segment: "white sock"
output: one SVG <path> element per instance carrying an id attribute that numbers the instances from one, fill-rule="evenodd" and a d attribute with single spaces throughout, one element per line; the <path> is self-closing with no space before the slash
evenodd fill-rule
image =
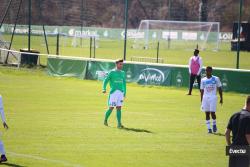
<path id="1" fill-rule="evenodd" d="M 0 141 L 0 153 L 4 155 L 5 155 L 5 151 L 4 146 L 2 141 Z"/>
<path id="2" fill-rule="evenodd" d="M 210 126 L 210 120 L 206 120 L 207 129 L 211 129 Z"/>
<path id="3" fill-rule="evenodd" d="M 216 119 L 213 119 L 212 121 L 213 125 L 216 125 Z"/>

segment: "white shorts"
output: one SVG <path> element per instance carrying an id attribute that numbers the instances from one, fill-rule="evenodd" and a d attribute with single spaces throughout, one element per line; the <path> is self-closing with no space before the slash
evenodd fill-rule
<path id="1" fill-rule="evenodd" d="M 212 112 L 216 112 L 217 104 L 217 96 L 204 96 L 202 101 L 201 110 L 205 112 L 207 111 Z"/>
<path id="2" fill-rule="evenodd" d="M 124 93 L 118 90 L 116 90 L 116 91 L 109 95 L 109 98 L 108 103 L 109 107 L 118 107 L 122 106 L 124 98 Z"/>

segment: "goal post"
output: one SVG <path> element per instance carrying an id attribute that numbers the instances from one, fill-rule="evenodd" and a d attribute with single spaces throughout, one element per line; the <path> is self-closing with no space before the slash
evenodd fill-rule
<path id="1" fill-rule="evenodd" d="M 145 38 L 135 39 L 133 44 L 133 48 L 140 49 L 155 49 L 157 46 L 157 42 L 160 42 L 162 47 L 165 49 L 182 49 L 186 50 L 189 49 L 193 49 L 197 47 L 202 50 L 211 50 L 215 51 L 219 50 L 219 42 L 220 22 L 205 22 L 183 21 L 179 21 L 157 20 L 142 20 L 137 31 L 138 33 L 142 33 Z"/>

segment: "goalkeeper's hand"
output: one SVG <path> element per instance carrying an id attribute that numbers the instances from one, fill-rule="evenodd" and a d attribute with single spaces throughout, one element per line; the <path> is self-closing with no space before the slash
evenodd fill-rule
<path id="1" fill-rule="evenodd" d="M 6 123 L 5 121 L 3 124 L 3 125 L 5 129 L 8 129 L 9 128 L 7 124 Z"/>

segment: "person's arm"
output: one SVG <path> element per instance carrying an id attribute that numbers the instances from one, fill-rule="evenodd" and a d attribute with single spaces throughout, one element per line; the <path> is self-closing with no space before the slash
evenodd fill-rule
<path id="1" fill-rule="evenodd" d="M 191 76 L 191 66 L 192 56 L 189 60 L 189 73 Z"/>
<path id="2" fill-rule="evenodd" d="M 107 85 L 110 80 L 110 78 L 111 72 L 109 73 L 108 74 L 105 78 L 103 82 L 103 88 L 102 89 L 103 93 L 106 93 L 106 89 Z"/>
<path id="3" fill-rule="evenodd" d="M 4 111 L 2 106 L 0 106 L 0 111 L 1 117 L 3 124 L 4 128 L 8 129 L 8 126 L 6 122 Z"/>
<path id="4" fill-rule="evenodd" d="M 124 71 L 123 84 L 124 97 L 126 97 L 126 73 Z"/>
<path id="5" fill-rule="evenodd" d="M 5 116 L 3 108 L 0 108 L 0 112 L 2 121 L 3 123 L 6 122 Z"/>
<path id="6" fill-rule="evenodd" d="M 217 87 L 219 92 L 220 98 L 220 103 L 222 106 L 223 102 L 223 94 L 222 85 L 220 80 L 217 76 L 216 81 Z"/>
<path id="7" fill-rule="evenodd" d="M 201 97 L 201 101 L 202 103 L 204 93 L 204 89 L 202 89 L 200 90 L 201 94 L 200 92 Z"/>
<path id="8" fill-rule="evenodd" d="M 219 89 L 220 101 L 221 106 L 223 103 L 223 94 L 222 87 L 217 88 Z"/>
<path id="9" fill-rule="evenodd" d="M 248 135 L 245 135 L 248 143 L 250 146 L 250 134 L 246 134 Z"/>
<path id="10" fill-rule="evenodd" d="M 202 102 L 204 93 L 204 84 L 203 80 L 201 80 L 200 91 L 201 98 L 201 102 Z"/>
<path id="11" fill-rule="evenodd" d="M 203 58 L 199 57 L 199 61 L 200 67 L 198 72 L 197 75 L 200 75 L 202 70 L 203 64 L 202 59 Z"/>
<path id="12" fill-rule="evenodd" d="M 227 128 L 225 132 L 225 137 L 227 145 L 230 146 L 231 144 L 231 138 L 230 133 L 231 135 L 231 130 Z"/>
<path id="13" fill-rule="evenodd" d="M 247 134 L 245 136 L 248 143 L 250 146 L 250 117 L 248 120 L 247 118 L 247 123 L 246 130 L 245 134 Z"/>
<path id="14" fill-rule="evenodd" d="M 230 146 L 231 144 L 231 133 L 233 126 L 233 122 L 232 122 L 234 115 L 232 116 L 231 117 L 229 120 L 225 133 L 225 137 L 227 145 Z"/>

